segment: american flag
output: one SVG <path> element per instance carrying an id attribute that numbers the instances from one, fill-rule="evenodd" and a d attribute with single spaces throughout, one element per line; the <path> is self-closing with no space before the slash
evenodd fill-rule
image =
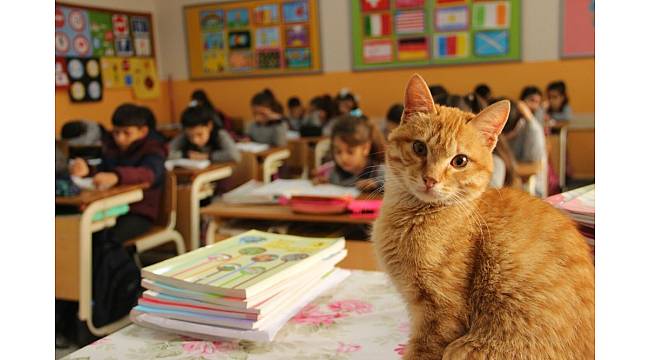
<path id="1" fill-rule="evenodd" d="M 414 11 L 398 11 L 396 15 L 396 32 L 399 34 L 405 34 L 420 33 L 424 32 L 424 26 L 425 22 L 424 17 L 424 12 L 421 10 L 416 10 Z"/>

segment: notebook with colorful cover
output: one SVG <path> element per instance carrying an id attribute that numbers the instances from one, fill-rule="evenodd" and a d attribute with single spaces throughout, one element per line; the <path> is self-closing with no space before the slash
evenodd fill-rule
<path id="1" fill-rule="evenodd" d="M 336 268 L 322 279 L 316 287 L 310 289 L 305 293 L 281 314 L 272 321 L 258 329 L 250 330 L 245 330 L 202 324 L 186 321 L 167 318 L 141 311 L 137 306 L 131 311 L 130 316 L 131 320 L 135 323 L 142 326 L 158 330 L 165 331 L 188 336 L 199 339 L 208 340 L 239 339 L 253 341 L 267 342 L 272 341 L 276 334 L 288 320 L 296 314 L 305 306 L 326 291 L 334 287 L 344 280 L 350 275 L 350 271 L 342 269 Z"/>
<path id="2" fill-rule="evenodd" d="M 269 233 L 252 230 L 222 241 L 169 259 L 142 269 L 142 277 L 179 288 L 243 299 L 249 298 L 266 291 L 271 291 L 273 286 L 308 269 L 320 260 L 324 259 L 344 249 L 346 241 L 342 238 L 312 238 Z"/>
<path id="3" fill-rule="evenodd" d="M 304 294 L 309 292 L 312 288 L 316 288 L 322 281 L 322 277 L 317 277 L 307 283 L 303 284 L 301 288 L 297 288 L 292 291 L 287 291 L 283 304 L 279 304 L 267 315 L 258 319 L 247 319 L 237 318 L 221 313 L 216 312 L 211 309 L 196 307 L 175 306 L 141 298 L 138 303 L 137 310 L 167 318 L 187 321 L 202 324 L 227 327 L 245 330 L 249 330 L 262 328 L 267 324 L 272 323 L 275 319 L 283 314 L 295 304 Z M 331 268 L 327 275 L 335 270 Z"/>
<path id="4" fill-rule="evenodd" d="M 243 314 L 250 315 L 255 319 L 264 316 L 286 300 L 287 294 L 311 281 L 322 277 L 331 270 L 339 262 L 344 259 L 348 251 L 344 249 L 315 265 L 310 269 L 273 287 L 273 291 L 248 299 L 244 303 L 243 299 L 225 297 L 221 296 L 191 291 L 164 285 L 144 279 L 143 286 L 148 289 L 143 295 L 144 298 L 160 301 L 171 302 L 178 306 L 201 306 L 225 312 L 234 317 L 245 318 Z"/>

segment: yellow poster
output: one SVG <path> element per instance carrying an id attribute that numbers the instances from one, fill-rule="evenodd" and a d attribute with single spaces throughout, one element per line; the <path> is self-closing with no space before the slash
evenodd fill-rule
<path id="1" fill-rule="evenodd" d="M 131 68 L 133 76 L 133 83 L 132 85 L 134 96 L 139 99 L 149 99 L 158 98 L 160 95 L 160 86 L 156 68 L 155 59 L 151 58 L 130 58 Z"/>
<path id="2" fill-rule="evenodd" d="M 103 84 L 105 88 L 122 88 L 131 86 L 132 82 L 131 66 L 130 59 L 126 58 L 110 57 L 101 57 L 102 77 Z"/>

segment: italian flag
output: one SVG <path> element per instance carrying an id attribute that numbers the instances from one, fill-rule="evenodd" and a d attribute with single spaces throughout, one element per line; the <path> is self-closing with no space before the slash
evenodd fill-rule
<path id="1" fill-rule="evenodd" d="M 372 14 L 365 17 L 365 21 L 364 27 L 366 36 L 373 37 L 378 37 L 388 35 L 392 32 L 391 31 L 390 14 Z"/>

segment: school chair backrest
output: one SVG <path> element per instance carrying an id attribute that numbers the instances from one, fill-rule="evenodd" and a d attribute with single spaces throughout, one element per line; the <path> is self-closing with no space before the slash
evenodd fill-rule
<path id="1" fill-rule="evenodd" d="M 175 227 L 176 217 L 177 187 L 177 182 L 175 174 L 168 170 L 165 175 L 165 180 L 162 197 L 157 220 L 155 225 L 166 228 L 172 229 Z"/>
<path id="2" fill-rule="evenodd" d="M 324 139 L 318 142 L 315 147 L 314 152 L 314 157 L 315 155 L 314 162 L 314 168 L 318 168 L 319 167 L 323 164 L 323 160 L 329 152 L 331 144 L 331 140 L 328 138 L 329 139 Z"/>

